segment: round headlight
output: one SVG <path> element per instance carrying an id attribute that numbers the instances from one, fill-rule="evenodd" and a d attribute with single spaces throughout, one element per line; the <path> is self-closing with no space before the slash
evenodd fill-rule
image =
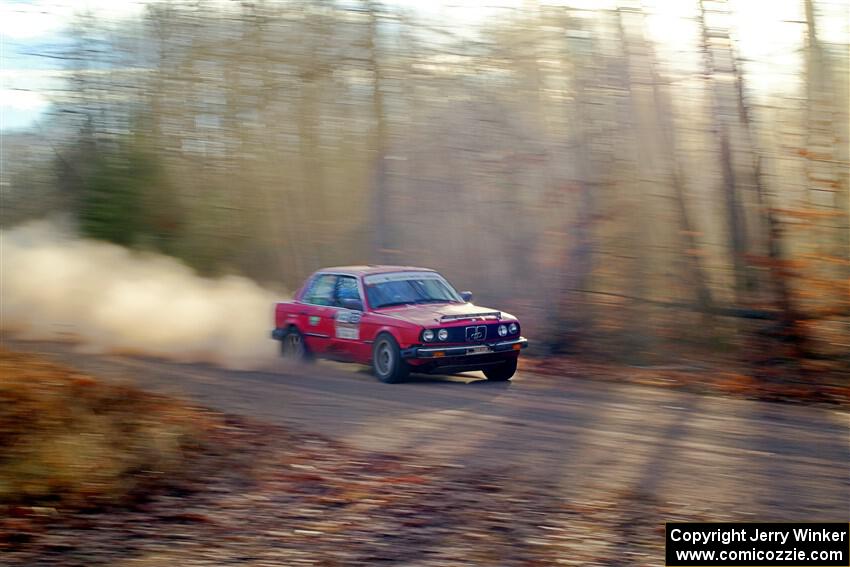
<path id="1" fill-rule="evenodd" d="M 508 331 L 507 327 L 504 325 L 500 325 L 498 328 L 498 334 L 503 337 L 507 335 Z"/>
<path id="2" fill-rule="evenodd" d="M 518 327 L 516 323 L 511 323 L 509 326 L 509 330 L 510 334 L 516 334 L 518 331 Z"/>
<path id="3" fill-rule="evenodd" d="M 424 341 L 427 342 L 433 341 L 434 337 L 434 331 L 430 329 L 428 329 L 423 332 L 422 336 Z"/>
<path id="4" fill-rule="evenodd" d="M 448 337 L 448 333 L 447 329 L 440 329 L 437 334 L 438 339 L 441 341 L 445 341 Z"/>

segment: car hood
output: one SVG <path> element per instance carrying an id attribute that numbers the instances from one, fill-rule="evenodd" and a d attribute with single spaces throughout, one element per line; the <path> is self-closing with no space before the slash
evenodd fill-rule
<path id="1" fill-rule="evenodd" d="M 450 325 L 469 321 L 469 319 L 451 319 L 447 321 L 441 318 L 445 316 L 456 317 L 501 313 L 501 321 L 513 321 L 517 319 L 510 314 L 497 310 L 468 303 L 466 304 L 427 304 L 396 306 L 380 309 L 375 312 L 391 317 L 404 320 L 411 323 L 423 326 L 434 326 L 443 323 Z"/>

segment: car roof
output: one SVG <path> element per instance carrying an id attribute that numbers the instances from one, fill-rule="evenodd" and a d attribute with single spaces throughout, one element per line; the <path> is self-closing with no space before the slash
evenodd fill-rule
<path id="1" fill-rule="evenodd" d="M 434 272 L 435 270 L 428 268 L 409 266 L 379 265 L 353 265 L 349 266 L 341 266 L 325 268 L 317 272 L 339 273 L 357 276 L 361 276 L 370 274 L 387 273 L 406 271 L 420 271 Z"/>

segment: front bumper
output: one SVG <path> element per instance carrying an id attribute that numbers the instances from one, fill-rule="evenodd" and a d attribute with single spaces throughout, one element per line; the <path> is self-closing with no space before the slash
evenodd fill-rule
<path id="1" fill-rule="evenodd" d="M 401 351 L 402 358 L 407 359 L 425 359 L 425 360 L 456 357 L 467 357 L 504 352 L 514 351 L 518 351 L 528 346 L 528 342 L 526 338 L 520 337 L 516 339 L 504 341 L 465 346 L 447 346 L 445 347 L 433 346 L 424 347 L 420 346 L 412 347 Z"/>

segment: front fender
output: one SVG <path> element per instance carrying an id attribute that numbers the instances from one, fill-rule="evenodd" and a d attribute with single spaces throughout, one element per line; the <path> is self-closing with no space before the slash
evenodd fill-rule
<path id="1" fill-rule="evenodd" d="M 376 328 L 373 340 L 374 340 L 382 333 L 386 333 L 392 336 L 396 341 L 401 349 L 409 348 L 414 343 L 410 337 L 410 333 L 404 328 L 384 324 Z"/>

